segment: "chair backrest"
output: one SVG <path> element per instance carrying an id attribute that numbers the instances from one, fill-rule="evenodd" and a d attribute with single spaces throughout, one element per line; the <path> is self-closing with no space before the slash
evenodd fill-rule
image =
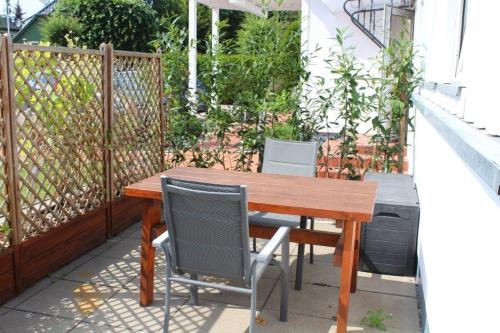
<path id="1" fill-rule="evenodd" d="M 262 172 L 265 173 L 314 177 L 316 174 L 317 157 L 318 149 L 318 144 L 314 141 L 308 142 L 286 141 L 266 138 Z"/>
<path id="2" fill-rule="evenodd" d="M 181 180 L 162 176 L 161 180 L 164 205 L 164 213 L 170 239 L 170 264 L 173 270 L 178 273 L 191 273 L 240 280 L 248 285 L 251 272 L 250 261 L 248 216 L 246 186 L 231 186 L 203 183 Z"/>

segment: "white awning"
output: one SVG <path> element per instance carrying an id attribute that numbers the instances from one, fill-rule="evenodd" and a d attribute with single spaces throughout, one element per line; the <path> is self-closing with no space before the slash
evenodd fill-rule
<path id="1" fill-rule="evenodd" d="M 214 8 L 236 10 L 244 11 L 254 13 L 252 9 L 256 9 L 260 11 L 264 10 L 273 11 L 300 11 L 301 7 L 301 0 L 198 0 L 198 2 L 207 6 Z"/>

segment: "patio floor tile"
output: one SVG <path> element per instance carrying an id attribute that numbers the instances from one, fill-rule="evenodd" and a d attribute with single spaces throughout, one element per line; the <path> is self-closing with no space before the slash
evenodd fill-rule
<path id="1" fill-rule="evenodd" d="M 416 287 L 414 278 L 382 275 L 364 272 L 358 272 L 358 291 L 371 291 L 379 293 L 412 297 L 416 297 Z M 338 287 L 340 286 L 340 268 L 333 266 L 331 262 L 326 262 L 318 261 L 311 265 L 306 261 L 303 274 L 303 283 Z M 290 270 L 294 274 L 290 274 L 290 280 L 295 282 L 296 261 L 293 261 Z"/>
<path id="2" fill-rule="evenodd" d="M 349 322 L 360 326 L 362 320 L 370 310 L 382 309 L 384 313 L 392 315 L 392 318 L 386 322 L 389 329 L 399 329 L 408 332 L 419 332 L 419 326 L 417 310 L 417 303 L 416 298 L 396 296 L 370 292 L 358 291 L 351 295 Z M 289 292 L 289 310 L 291 315 L 296 314 L 327 319 L 333 319 L 336 315 L 338 304 L 338 295 L 339 289 L 335 287 L 330 287 L 304 284 L 302 291 L 297 291 L 291 288 Z M 266 310 L 279 311 L 279 292 L 274 290 L 268 302 L 265 306 Z"/>
<path id="3" fill-rule="evenodd" d="M 65 277 L 66 276 L 71 272 L 80 266 L 84 264 L 93 258 L 95 257 L 89 254 L 85 254 L 53 273 L 49 274 L 49 276 L 60 279 Z"/>
<path id="4" fill-rule="evenodd" d="M 139 275 L 140 265 L 136 260 L 126 260 L 111 258 L 107 258 L 98 256 L 77 268 L 65 277 L 67 280 L 90 283 L 115 287 L 123 286 Z"/>
<path id="5" fill-rule="evenodd" d="M 224 305 L 216 303 L 212 303 L 201 301 L 199 306 L 184 305 L 180 307 L 176 313 L 171 316 L 169 331 L 175 333 L 230 332 L 235 333 L 247 331 L 250 317 L 250 313 L 249 308 L 232 305 Z"/>
<path id="6" fill-rule="evenodd" d="M 125 327 L 135 332 L 151 332 L 160 331 L 163 326 L 164 308 L 164 300 L 162 296 L 157 295 L 154 300 L 153 304 L 146 307 L 141 307 L 138 302 L 140 294 L 136 291 L 131 291 L 123 289 L 106 300 L 105 304 L 88 316 L 84 321 L 99 324 L 103 324 L 118 327 Z M 188 299 L 174 296 L 171 310 L 173 314 L 177 306 L 184 304 Z"/>
<path id="7" fill-rule="evenodd" d="M 22 293 L 16 297 L 5 304 L 3 306 L 7 308 L 14 308 L 25 301 L 45 289 L 52 284 L 58 280 L 51 278 L 44 278 L 38 282 L 34 285 L 27 289 Z"/>
<path id="8" fill-rule="evenodd" d="M 107 240 L 107 241 L 96 247 L 87 253 L 88 255 L 95 256 L 102 254 L 103 252 L 120 242 L 122 238 L 120 237 L 116 237 L 112 238 Z"/>
<path id="9" fill-rule="evenodd" d="M 68 332 L 73 333 L 135 333 L 135 331 L 122 327 L 114 327 L 106 325 L 89 323 L 85 322 L 81 322 L 74 328 L 70 331 Z"/>
<path id="10" fill-rule="evenodd" d="M 126 237 L 140 237 L 141 226 L 141 222 L 140 221 L 135 223 L 130 226 L 125 230 L 119 234 L 119 236 Z"/>
<path id="11" fill-rule="evenodd" d="M 104 286 L 99 286 L 63 280 L 59 280 L 16 307 L 16 309 L 44 314 L 71 319 L 82 319 L 100 306 L 104 304 L 105 300 L 113 295 L 117 290 Z"/>
<path id="12" fill-rule="evenodd" d="M 288 321 L 285 323 L 279 321 L 279 312 L 263 310 L 260 317 L 263 319 L 263 323 L 257 326 L 258 328 L 257 332 L 262 333 L 302 333 L 306 332 L 311 333 L 336 333 L 336 322 L 332 320 L 295 314 L 289 316 Z M 372 328 L 357 324 L 350 324 L 348 326 L 348 332 L 377 333 L 384 332 L 381 330 L 376 328 Z M 388 332 L 393 333 L 408 333 L 408 331 L 391 328 L 386 331 Z"/>
<path id="13" fill-rule="evenodd" d="M 1 307 L 0 308 L 0 316 L 4 315 L 5 314 L 9 311 L 11 310 L 9 308 Z"/>
<path id="14" fill-rule="evenodd" d="M 25 333 L 54 332 L 67 332 L 78 323 L 74 320 L 59 318 L 51 316 L 15 310 L 13 310 L 1 317 L 0 328 L 0 333 L 8 333 L 21 332 Z"/>
<path id="15" fill-rule="evenodd" d="M 99 256 L 111 258 L 122 259 L 139 259 L 141 255 L 141 247 L 140 240 L 133 238 L 123 238 L 117 243 L 100 254 Z"/>

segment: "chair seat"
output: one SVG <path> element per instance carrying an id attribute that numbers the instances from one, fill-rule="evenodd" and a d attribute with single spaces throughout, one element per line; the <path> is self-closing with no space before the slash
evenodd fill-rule
<path id="1" fill-rule="evenodd" d="M 294 228 L 295 227 L 299 227 L 300 223 L 300 216 L 283 214 L 272 213 L 258 212 L 249 212 L 248 219 L 249 217 L 249 223 L 253 225 L 272 227 L 276 227 L 285 226 Z"/>

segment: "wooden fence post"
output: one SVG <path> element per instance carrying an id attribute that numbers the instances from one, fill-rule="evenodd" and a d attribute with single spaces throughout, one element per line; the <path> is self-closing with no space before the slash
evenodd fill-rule
<path id="1" fill-rule="evenodd" d="M 159 78 L 159 101 L 160 123 L 160 128 L 161 150 L 161 168 L 163 172 L 165 169 L 165 147 L 166 149 L 165 142 L 166 118 L 164 105 L 163 82 L 162 60 L 161 57 L 162 53 L 160 48 L 157 53 L 158 68 Z"/>
<path id="2" fill-rule="evenodd" d="M 7 192 L 11 229 L 11 234 L 12 246 L 14 250 L 14 272 L 16 287 L 16 293 L 21 292 L 24 288 L 22 283 L 19 247 L 23 239 L 20 211 L 19 179 L 18 168 L 17 145 L 16 106 L 14 82 L 14 70 L 12 40 L 6 33 L 2 38 L 1 56 L 2 76 L 1 80 L 2 84 L 2 95 L 5 130 L 5 141 L 7 184 Z"/>
<path id="3" fill-rule="evenodd" d="M 104 144 L 105 182 L 107 209 L 107 217 L 106 222 L 107 236 L 108 238 L 112 236 L 112 203 L 114 198 L 113 185 L 113 150 L 112 146 L 113 142 L 112 133 L 113 125 L 113 45 L 109 43 L 100 45 L 103 52 L 103 104 L 104 108 L 103 112 L 104 122 L 104 136 L 103 140 Z"/>

